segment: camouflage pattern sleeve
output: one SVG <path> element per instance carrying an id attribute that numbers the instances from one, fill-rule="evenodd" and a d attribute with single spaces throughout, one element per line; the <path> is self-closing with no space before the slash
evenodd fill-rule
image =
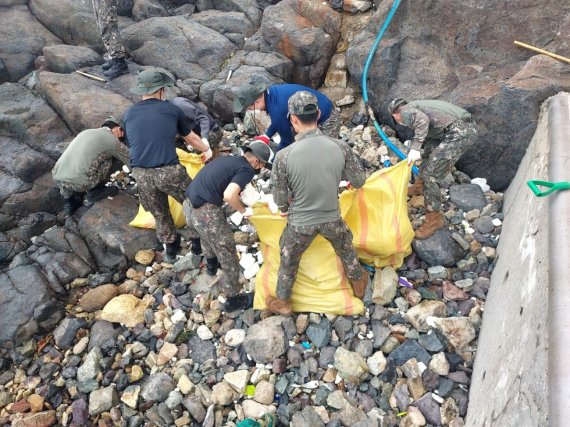
<path id="1" fill-rule="evenodd" d="M 420 150 L 425 140 L 428 133 L 430 121 L 429 117 L 423 112 L 409 104 L 407 104 L 400 108 L 402 124 L 413 129 L 415 133 L 411 143 L 410 149 Z"/>
<path id="2" fill-rule="evenodd" d="M 353 187 L 358 188 L 363 187 L 366 177 L 362 163 L 360 159 L 353 153 L 348 144 L 343 141 L 338 141 L 339 145 L 343 152 L 345 159 L 345 166 L 343 172 L 343 179 L 350 182 Z"/>
<path id="3" fill-rule="evenodd" d="M 129 167 L 130 167 L 129 157 L 129 153 L 127 147 L 124 143 L 120 142 L 116 142 L 115 150 L 111 153 L 114 157 L 118 159 L 124 164 Z"/>
<path id="4" fill-rule="evenodd" d="M 283 149 L 276 154 L 275 159 L 272 166 L 271 179 L 273 190 L 273 197 L 281 212 L 287 212 L 289 203 L 288 202 L 288 182 L 286 164 L 288 149 Z"/>

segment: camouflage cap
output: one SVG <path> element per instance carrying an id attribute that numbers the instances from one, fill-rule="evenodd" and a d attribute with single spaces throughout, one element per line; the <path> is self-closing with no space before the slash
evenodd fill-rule
<path id="1" fill-rule="evenodd" d="M 407 104 L 407 103 L 408 102 L 403 99 L 399 98 L 393 98 L 388 105 L 388 110 L 391 115 L 395 113 L 401 106 Z"/>
<path id="2" fill-rule="evenodd" d="M 291 96 L 288 101 L 288 115 L 303 115 L 315 113 L 319 110 L 318 105 L 317 99 L 315 95 L 307 91 L 298 91 Z"/>
<path id="3" fill-rule="evenodd" d="M 247 109 L 251 105 L 252 105 L 259 96 L 261 94 L 267 89 L 268 85 L 262 82 L 251 82 L 253 83 L 248 83 L 241 86 L 235 96 L 233 102 L 233 109 L 234 113 L 241 113 Z"/>
<path id="4" fill-rule="evenodd" d="M 155 92 L 164 87 L 169 87 L 174 86 L 174 80 L 169 76 L 165 73 L 155 70 L 144 70 L 138 74 L 137 79 L 137 85 L 129 90 L 133 93 L 141 95 L 146 95 L 151 94 Z"/>

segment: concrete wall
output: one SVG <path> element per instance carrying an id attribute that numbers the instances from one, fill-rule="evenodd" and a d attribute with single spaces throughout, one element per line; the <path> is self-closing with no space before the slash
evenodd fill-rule
<path id="1" fill-rule="evenodd" d="M 498 250 L 498 260 L 492 276 L 490 289 L 485 307 L 482 328 L 479 338 L 470 394 L 469 407 L 466 422 L 467 426 L 533 427 L 549 425 L 547 337 L 548 331 L 549 253 L 549 197 L 537 198 L 525 184 L 530 179 L 548 180 L 549 152 L 549 100 L 543 105 L 537 129 L 513 181 L 505 194 L 504 212 L 505 216 Z"/>

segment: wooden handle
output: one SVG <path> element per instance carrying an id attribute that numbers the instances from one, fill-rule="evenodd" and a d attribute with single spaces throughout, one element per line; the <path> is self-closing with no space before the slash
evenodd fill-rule
<path id="1" fill-rule="evenodd" d="M 516 45 L 536 52 L 542 54 L 549 56 L 560 61 L 562 61 L 570 64 L 570 58 L 555 54 L 545 50 L 520 42 L 515 40 L 514 43 Z"/>

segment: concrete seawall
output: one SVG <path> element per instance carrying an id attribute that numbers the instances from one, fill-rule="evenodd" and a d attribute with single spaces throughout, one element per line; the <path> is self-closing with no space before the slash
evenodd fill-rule
<path id="1" fill-rule="evenodd" d="M 570 317 L 570 304 L 566 304 L 565 293 L 570 293 L 569 276 L 564 277 L 566 286 L 558 289 L 561 279 L 560 266 L 567 271 L 570 264 L 569 253 L 565 256 L 559 252 L 568 249 L 568 244 L 557 243 L 557 248 L 552 248 L 552 240 L 560 239 L 570 240 L 569 234 L 561 236 L 562 228 L 569 230 L 570 212 L 570 190 L 539 198 L 534 195 L 526 184 L 528 180 L 570 181 L 570 131 L 568 131 L 570 94 L 558 94 L 543 104 L 537 130 L 513 181 L 505 194 L 504 210 L 505 216 L 498 250 L 498 260 L 491 279 L 491 286 L 486 303 L 470 391 L 470 401 L 466 422 L 467 426 L 533 427 L 552 425 L 565 425 L 555 420 L 566 414 L 570 397 L 567 392 L 570 375 L 570 369 L 563 369 L 562 362 L 570 360 L 570 341 L 563 342 L 559 332 L 570 334 L 569 322 L 558 318 Z M 553 250 L 566 261 L 559 266 L 549 261 Z M 554 398 L 549 399 L 549 387 Z"/>

